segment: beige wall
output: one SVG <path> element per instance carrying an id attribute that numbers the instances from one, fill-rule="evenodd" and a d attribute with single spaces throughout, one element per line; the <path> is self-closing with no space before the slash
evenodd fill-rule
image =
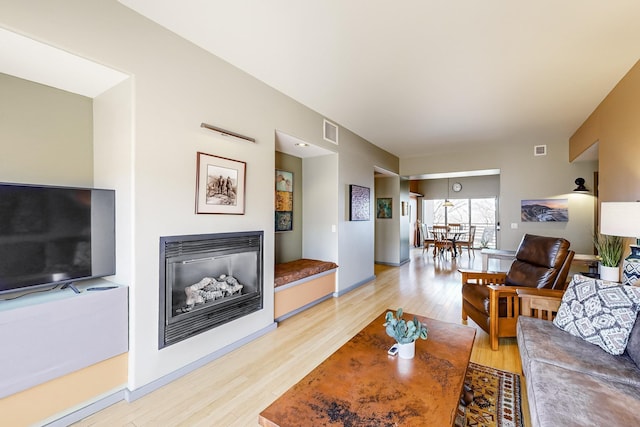
<path id="1" fill-rule="evenodd" d="M 640 156 L 640 61 L 631 69 L 573 135 L 570 139 L 570 160 L 575 159 L 589 147 L 598 141 L 599 161 L 599 201 L 631 201 L 640 200 L 640 168 L 637 163 Z"/>
<path id="2" fill-rule="evenodd" d="M 302 159 L 297 157 L 278 152 L 276 152 L 275 159 L 275 168 L 293 173 L 293 231 L 279 232 L 275 234 L 275 263 L 282 263 L 302 258 L 303 208 L 303 184 Z"/>
<path id="3" fill-rule="evenodd" d="M 401 203 L 399 191 L 400 187 L 400 178 L 397 176 L 384 176 L 375 178 L 375 193 L 372 200 L 373 206 L 373 211 L 372 218 L 375 222 L 375 263 L 394 265 L 400 265 L 400 257 L 401 253 L 400 249 L 401 241 L 400 227 L 401 215 Z M 392 198 L 392 218 L 378 218 L 377 211 L 377 198 Z"/>
<path id="4" fill-rule="evenodd" d="M 93 130 L 92 99 L 0 73 L 0 143 L 3 153 L 0 157 L 0 181 L 38 184 L 83 186 L 90 187 L 93 183 Z"/>
<path id="5" fill-rule="evenodd" d="M 336 146 L 322 139 L 323 116 L 315 112 L 112 0 L 50 2 L 45 0 L 0 3 L 0 26 L 129 74 L 131 80 L 99 97 L 95 127 L 95 182 L 117 190 L 118 246 L 126 248 L 118 253 L 118 279 L 130 287 L 130 341 L 128 386 L 133 392 L 245 338 L 271 327 L 273 323 L 274 205 L 275 129 L 339 153 L 331 160 L 337 163 L 329 179 L 334 197 L 327 205 L 334 208 L 327 225 L 336 224 L 335 233 L 323 223 L 329 240 L 334 241 L 330 254 L 340 266 L 337 290 L 343 291 L 373 278 L 373 222 L 348 222 L 348 184 L 372 186 L 374 165 L 398 172 L 398 159 L 344 128 L 340 127 L 340 145 Z M 265 230 L 264 262 L 265 284 L 265 309 L 159 351 L 157 347 L 159 283 L 158 272 L 159 237 L 163 236 L 250 230 Z M 196 215 L 194 211 L 196 155 L 198 151 L 246 162 L 246 202 L 244 215 Z M 38 180 L 82 184 L 91 182 L 91 170 L 66 179 L 66 157 L 74 154 L 73 148 L 50 153 L 53 167 Z M 202 121 L 256 138 L 256 144 L 228 140 L 200 127 Z M 32 179 L 28 173 L 22 174 L 18 171 L 14 180 Z M 29 168 L 29 162 L 21 159 L 20 168 Z"/>
<path id="6" fill-rule="evenodd" d="M 378 167 L 395 173 L 399 173 L 399 162 L 398 158 L 379 148 L 372 145 L 346 129 L 340 128 L 340 147 L 338 165 L 338 202 L 339 222 L 338 226 L 339 244 L 338 248 L 339 258 L 339 292 L 343 292 L 351 287 L 365 283 L 374 278 L 374 238 L 375 226 L 373 206 L 373 198 L 371 205 L 371 221 L 349 221 L 349 197 L 348 190 L 350 183 L 371 188 L 372 199 L 374 192 L 374 167 Z"/>
<path id="7" fill-rule="evenodd" d="M 444 199 L 448 197 L 452 199 L 463 198 L 475 198 L 498 197 L 500 193 L 500 175 L 488 175 L 486 176 L 464 177 L 450 178 L 447 182 L 447 179 L 439 179 L 417 180 L 412 183 L 417 192 L 423 195 L 425 199 Z M 456 193 L 449 188 L 454 182 L 459 182 L 462 186 L 462 190 Z"/>
<path id="8" fill-rule="evenodd" d="M 593 189 L 593 173 L 597 168 L 597 162 L 568 162 L 568 141 L 552 140 L 528 140 L 526 136 L 522 136 L 522 141 L 515 141 L 511 144 L 471 147 L 466 150 L 447 153 L 434 153 L 433 155 L 401 160 L 401 175 L 406 176 L 434 173 L 458 172 L 496 169 L 500 171 L 499 210 L 499 220 L 501 224 L 501 230 L 498 234 L 498 244 L 500 249 L 516 249 L 524 233 L 567 238 L 571 243 L 571 247 L 579 253 L 592 253 L 593 213 L 594 200 L 592 196 L 571 193 L 575 187 L 574 180 L 578 177 L 584 177 L 588 188 Z M 569 223 L 533 223 L 520 221 L 520 208 L 522 199 L 543 199 L 546 198 L 567 198 L 569 202 Z M 547 144 L 547 156 L 533 156 L 535 145 Z M 518 228 L 510 228 L 513 223 Z M 466 186 L 463 182 L 463 193 Z"/>
<path id="9" fill-rule="evenodd" d="M 341 219 L 339 213 L 339 200 L 340 194 L 338 182 L 338 154 L 327 155 L 303 159 L 303 180 L 304 186 L 302 194 L 304 215 L 303 222 L 303 257 L 341 263 L 338 250 L 340 240 L 337 231 Z M 340 280 L 336 280 L 336 292 L 339 288 Z M 339 279 L 341 269 L 336 273 Z"/>

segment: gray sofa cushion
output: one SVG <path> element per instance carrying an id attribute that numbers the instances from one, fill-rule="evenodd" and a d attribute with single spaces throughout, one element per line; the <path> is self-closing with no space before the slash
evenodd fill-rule
<path id="1" fill-rule="evenodd" d="M 600 348 L 567 333 L 558 328 L 551 322 L 529 317 L 519 316 L 517 327 L 517 337 L 523 369 L 526 373 L 530 364 L 535 360 L 543 362 L 570 370 L 588 374 L 611 381 L 640 387 L 640 370 L 630 357 L 625 354 L 618 356 L 611 355 Z"/>
<path id="2" fill-rule="evenodd" d="M 612 382 L 536 360 L 531 360 L 525 374 L 527 391 L 532 425 L 544 427 L 573 426 L 640 426 L 640 413 L 637 409 L 640 401 L 640 388 L 617 382 Z M 602 351 L 592 345 L 593 350 Z"/>
<path id="3" fill-rule="evenodd" d="M 636 322 L 630 334 L 626 349 L 626 354 L 635 362 L 638 367 L 640 367 L 640 321 L 636 319 Z"/>

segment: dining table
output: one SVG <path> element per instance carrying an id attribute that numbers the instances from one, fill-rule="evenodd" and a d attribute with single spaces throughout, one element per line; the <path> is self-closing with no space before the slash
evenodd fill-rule
<path id="1" fill-rule="evenodd" d="M 451 242 L 452 250 L 452 256 L 457 258 L 457 242 L 463 239 L 468 232 L 468 228 L 461 226 L 446 226 L 446 233 L 441 236 L 442 239 L 447 240 Z M 442 230 L 445 226 L 438 225 L 429 229 L 433 235 L 441 232 L 437 230 Z"/>
<path id="2" fill-rule="evenodd" d="M 461 240 L 468 231 L 465 227 L 449 227 L 447 235 L 447 239 L 450 240 L 453 248 L 452 254 L 453 257 L 457 257 L 458 253 L 457 252 L 457 242 Z"/>

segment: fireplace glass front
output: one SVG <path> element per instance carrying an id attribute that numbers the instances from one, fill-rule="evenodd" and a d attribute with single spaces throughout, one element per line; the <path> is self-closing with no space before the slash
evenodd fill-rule
<path id="1" fill-rule="evenodd" d="M 261 309 L 263 305 L 263 231 L 253 232 L 225 233 L 201 235 L 160 237 L 160 314 L 159 349 Z"/>

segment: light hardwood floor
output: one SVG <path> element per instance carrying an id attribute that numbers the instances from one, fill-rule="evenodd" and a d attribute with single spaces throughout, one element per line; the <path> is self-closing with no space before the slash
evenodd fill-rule
<path id="1" fill-rule="evenodd" d="M 402 307 L 405 311 L 455 323 L 461 323 L 461 283 L 457 268 L 481 268 L 481 258 L 478 250 L 475 258 L 470 258 L 465 254 L 453 261 L 422 254 L 422 249 L 411 249 L 411 262 L 399 267 L 375 266 L 376 279 L 338 298 L 332 298 L 280 323 L 277 329 L 150 394 L 131 403 L 122 401 L 79 422 L 76 426 L 125 426 L 130 427 L 153 426 L 257 426 L 258 414 L 272 402 L 385 310 Z M 487 334 L 478 328 L 471 358 L 473 362 L 521 374 L 520 359 L 515 339 L 501 339 L 499 351 L 491 351 Z M 522 376 L 523 410 L 525 425 L 530 425 L 523 380 Z M 469 326 L 476 326 L 470 319 Z"/>

